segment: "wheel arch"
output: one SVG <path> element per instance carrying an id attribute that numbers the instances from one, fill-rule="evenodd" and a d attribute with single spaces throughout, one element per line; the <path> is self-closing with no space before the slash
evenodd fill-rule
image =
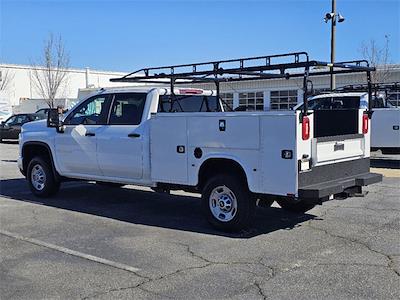
<path id="1" fill-rule="evenodd" d="M 198 189 L 201 191 L 204 187 L 209 177 L 214 174 L 218 174 L 225 173 L 238 175 L 243 181 L 247 187 L 249 187 L 247 174 L 243 166 L 236 160 L 232 158 L 220 157 L 210 157 L 203 161 L 199 169 L 198 176 Z"/>
<path id="2" fill-rule="evenodd" d="M 27 174 L 27 171 L 29 163 L 35 156 L 39 156 L 49 160 L 51 165 L 54 176 L 56 180 L 59 180 L 59 175 L 55 167 L 53 156 L 53 154 L 49 145 L 43 142 L 30 141 L 23 144 L 21 152 L 23 160 L 22 163 L 23 170 L 24 174 Z"/>

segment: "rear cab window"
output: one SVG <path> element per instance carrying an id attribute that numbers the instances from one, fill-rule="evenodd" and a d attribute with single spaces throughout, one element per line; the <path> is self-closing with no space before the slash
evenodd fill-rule
<path id="1" fill-rule="evenodd" d="M 176 96 L 168 95 L 161 95 L 159 101 L 158 112 L 214 112 L 221 111 L 220 104 L 216 96 L 196 95 L 174 95 Z"/>

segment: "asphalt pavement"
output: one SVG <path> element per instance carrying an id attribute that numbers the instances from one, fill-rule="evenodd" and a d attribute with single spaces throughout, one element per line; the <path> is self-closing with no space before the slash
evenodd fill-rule
<path id="1" fill-rule="evenodd" d="M 18 170 L 16 161 L 18 145 L 14 143 L 2 143 L 0 150 L 0 299 L 235 299 L 400 299 L 400 178 L 395 176 L 399 170 L 383 173 L 395 177 L 384 177 L 383 182 L 366 188 L 367 196 L 327 202 L 302 215 L 285 212 L 275 204 L 270 208 L 258 208 L 253 227 L 235 234 L 220 233 L 209 226 L 201 214 L 199 195 L 174 191 L 172 196 L 152 192 L 148 189 L 131 186 L 120 188 L 108 188 L 91 183 L 73 182 L 64 184 L 57 197 L 46 199 L 35 198 L 30 192 L 26 182 Z"/>

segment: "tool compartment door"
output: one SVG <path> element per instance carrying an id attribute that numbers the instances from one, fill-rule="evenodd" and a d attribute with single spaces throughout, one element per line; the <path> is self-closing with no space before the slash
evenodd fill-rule
<path id="1" fill-rule="evenodd" d="M 187 166 L 187 153 L 188 149 L 187 144 L 187 122 L 186 117 L 175 114 L 172 116 L 166 114 L 160 113 L 150 120 L 150 145 L 151 177 L 152 181 L 158 182 L 180 184 L 187 184 L 188 179 Z"/>

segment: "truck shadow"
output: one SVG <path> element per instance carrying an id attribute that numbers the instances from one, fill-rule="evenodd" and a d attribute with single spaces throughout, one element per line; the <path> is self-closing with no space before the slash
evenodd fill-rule
<path id="1" fill-rule="evenodd" d="M 310 219 L 314 219 L 315 215 L 289 213 L 277 207 L 265 208 L 257 208 L 254 224 L 251 228 L 237 233 L 227 233 L 215 230 L 208 223 L 202 215 L 200 199 L 198 195 L 169 195 L 155 193 L 151 191 L 137 190 L 133 189 L 129 186 L 121 188 L 115 188 L 99 186 L 95 184 L 82 182 L 75 182 L 63 183 L 59 193 L 51 198 L 38 198 L 32 195 L 24 178 L 2 180 L 0 184 L 0 196 L 6 197 L 10 200 L 23 201 L 39 205 L 43 205 L 112 219 L 130 223 L 208 234 L 236 238 L 248 238 L 282 229 L 291 229 Z"/>

